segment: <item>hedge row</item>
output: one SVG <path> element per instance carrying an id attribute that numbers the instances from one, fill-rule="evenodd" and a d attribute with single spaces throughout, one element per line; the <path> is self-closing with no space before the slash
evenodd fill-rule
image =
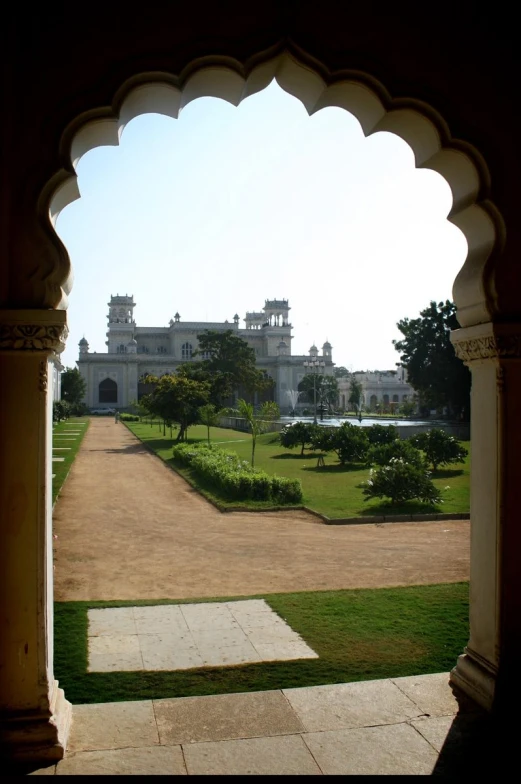
<path id="1" fill-rule="evenodd" d="M 180 463 L 193 469 L 199 477 L 223 492 L 231 499 L 269 501 L 279 504 L 302 503 L 302 489 L 300 481 L 277 476 L 272 476 L 251 467 L 249 463 L 240 459 L 238 455 L 211 445 L 197 444 L 179 444 L 173 446 L 173 457 Z"/>

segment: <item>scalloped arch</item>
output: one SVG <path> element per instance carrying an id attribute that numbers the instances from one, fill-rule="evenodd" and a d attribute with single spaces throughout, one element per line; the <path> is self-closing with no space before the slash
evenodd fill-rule
<path id="1" fill-rule="evenodd" d="M 451 188 L 453 203 L 448 219 L 462 231 L 468 244 L 467 258 L 454 283 L 453 294 L 458 310 L 458 319 L 462 327 L 489 321 L 495 309 L 494 292 L 487 289 L 487 264 L 504 242 L 504 224 L 498 211 L 489 199 L 490 177 L 486 164 L 478 151 L 468 143 L 452 138 L 445 120 L 428 104 L 413 98 L 392 98 L 383 85 L 367 74 L 353 71 L 331 74 L 304 54 L 287 50 L 255 65 L 249 72 L 238 62 L 217 58 L 191 64 L 184 78 L 161 72 L 142 73 L 126 81 L 117 92 L 110 107 L 102 107 L 78 116 L 63 132 L 59 152 L 65 166 L 51 178 L 41 196 L 40 205 L 53 226 L 61 210 L 80 196 L 75 169 L 84 153 L 98 146 L 118 145 L 124 127 L 132 119 L 144 113 L 157 113 L 176 118 L 184 106 L 200 97 L 218 97 L 236 106 L 245 98 L 267 87 L 273 79 L 286 91 L 301 101 L 310 116 L 324 107 L 335 106 L 347 110 L 357 118 L 366 137 L 380 130 L 400 136 L 413 150 L 416 166 L 434 170 L 444 178 Z M 59 280 L 61 266 L 52 282 L 65 293 L 70 290 L 71 280 Z M 64 293 L 60 307 L 67 307 Z"/>

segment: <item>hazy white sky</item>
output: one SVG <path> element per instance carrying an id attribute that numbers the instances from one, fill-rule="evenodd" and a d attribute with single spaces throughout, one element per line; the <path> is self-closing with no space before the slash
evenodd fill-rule
<path id="1" fill-rule="evenodd" d="M 400 335 L 395 322 L 406 316 L 414 318 L 433 300 L 452 299 L 452 283 L 466 256 L 466 242 L 460 231 L 446 220 L 452 201 L 448 185 L 436 172 L 415 169 L 411 148 L 396 136 L 382 132 L 365 139 L 356 118 L 339 108 L 325 108 L 310 118 L 301 103 L 272 83 L 267 89 L 243 101 L 238 108 L 216 98 L 199 98 L 184 108 L 178 120 L 156 115 L 139 116 L 124 129 L 119 147 L 96 148 L 82 157 L 77 170 L 81 198 L 66 208 L 58 218 L 57 231 L 70 253 L 75 279 L 69 305 L 69 339 L 61 362 L 75 367 L 80 337 L 87 337 L 91 351 L 106 352 L 107 304 L 111 294 L 134 294 L 137 326 L 166 326 L 177 310 L 183 320 L 231 321 L 236 311 L 243 320 L 246 311 L 261 311 L 266 299 L 288 299 L 293 333 L 292 354 L 308 353 L 311 344 L 332 343 L 334 363 L 356 370 L 394 368 L 399 357 L 391 342 Z"/>

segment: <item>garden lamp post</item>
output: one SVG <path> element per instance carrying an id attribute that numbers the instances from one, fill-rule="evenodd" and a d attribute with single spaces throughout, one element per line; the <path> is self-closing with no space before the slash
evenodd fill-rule
<path id="1" fill-rule="evenodd" d="M 312 355 L 309 360 L 304 360 L 303 364 L 306 369 L 310 368 L 313 375 L 313 382 L 314 404 L 314 424 L 317 425 L 317 412 L 316 389 L 316 378 L 319 368 L 322 369 L 325 367 L 325 360 L 319 360 L 318 357 Z"/>

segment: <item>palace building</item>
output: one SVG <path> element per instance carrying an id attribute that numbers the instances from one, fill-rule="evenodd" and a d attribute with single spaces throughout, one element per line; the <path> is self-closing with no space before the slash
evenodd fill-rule
<path id="1" fill-rule="evenodd" d="M 108 318 L 107 353 L 90 352 L 88 341 L 83 337 L 79 343 L 78 367 L 87 384 L 85 403 L 91 408 L 125 408 L 140 398 L 139 380 L 148 374 L 158 376 L 176 371 L 181 364 L 204 359 L 204 355 L 194 355 L 199 344 L 198 336 L 207 330 L 223 332 L 229 330 L 242 339 L 254 350 L 258 369 L 265 371 L 274 381 L 273 398 L 283 412 L 292 408 L 290 393 L 298 389 L 299 384 L 308 371 L 303 363 L 313 357 L 324 363 L 321 372 L 326 375 L 333 375 L 332 346 L 327 340 L 323 345 L 321 355 L 314 344 L 309 351 L 309 355 L 291 355 L 292 326 L 289 320 L 290 305 L 287 299 L 267 299 L 262 310 L 246 313 L 242 328 L 237 312 L 231 321 L 216 322 L 183 321 L 177 311 L 167 326 L 157 327 L 137 326 L 134 316 L 135 303 L 132 295 L 118 295 L 110 297 Z"/>

